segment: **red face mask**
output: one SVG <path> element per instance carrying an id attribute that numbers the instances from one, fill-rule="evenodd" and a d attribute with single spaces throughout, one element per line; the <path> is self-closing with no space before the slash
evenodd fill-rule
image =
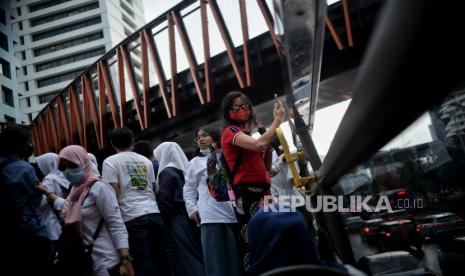
<path id="1" fill-rule="evenodd" d="M 235 112 L 229 111 L 229 115 L 231 119 L 239 123 L 243 123 L 247 122 L 250 116 L 250 111 L 248 110 L 240 109 L 239 111 Z"/>

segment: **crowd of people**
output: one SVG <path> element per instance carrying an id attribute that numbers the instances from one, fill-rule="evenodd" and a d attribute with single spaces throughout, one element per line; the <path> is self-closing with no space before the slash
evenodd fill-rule
<path id="1" fill-rule="evenodd" d="M 303 214 L 283 213 L 263 213 L 264 196 L 270 194 L 270 186 L 277 182 L 274 191 L 293 189 L 286 174 L 279 181 L 271 180 L 266 160 L 271 158 L 270 145 L 275 138 L 277 128 L 283 120 L 284 109 L 278 101 L 273 108 L 274 121 L 257 140 L 250 135 L 258 127 L 250 98 L 241 92 L 233 91 L 224 98 L 222 107 L 225 125 L 222 130 L 207 126 L 197 129 L 194 134 L 197 149 L 192 160 L 188 159 L 180 146 L 174 142 L 164 142 L 155 147 L 148 141 L 137 141 L 129 128 L 115 128 L 110 135 L 111 145 L 117 153 L 103 160 L 100 172 L 96 158 L 79 145 L 68 145 L 57 154 L 47 153 L 36 157 L 39 174 L 27 160 L 33 153 L 32 133 L 26 126 L 12 126 L 0 133 L 0 170 L 2 210 L 7 211 L 4 218 L 11 223 L 3 229 L 7 244 L 7 258 L 18 275 L 25 275 L 32 266 L 38 275 L 53 275 L 53 260 L 59 250 L 65 229 L 71 226 L 80 233 L 85 244 L 91 244 L 92 266 L 91 275 L 257 275 L 277 267 L 295 264 L 319 264 L 319 256 Z M 212 152 L 211 144 L 221 148 L 227 164 L 232 172 L 231 183 L 235 199 L 228 201 L 217 201 L 211 194 L 207 185 L 208 180 L 207 162 Z M 275 157 L 276 165 L 283 166 L 282 159 Z"/>

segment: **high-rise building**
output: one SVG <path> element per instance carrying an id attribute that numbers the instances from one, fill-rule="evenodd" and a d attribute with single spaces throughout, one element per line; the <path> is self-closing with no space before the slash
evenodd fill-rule
<path id="1" fill-rule="evenodd" d="M 447 137 L 460 136 L 464 137 L 465 131 L 465 87 L 463 87 L 450 94 L 441 106 L 439 113 L 441 114 L 441 119 L 447 121 L 448 121 L 445 129 Z"/>
<path id="2" fill-rule="evenodd" d="M 25 121 L 26 119 L 20 109 L 19 98 L 20 98 L 19 89 L 17 82 L 17 74 L 16 70 L 19 70 L 19 61 L 14 54 L 14 47 L 19 44 L 19 39 L 15 32 L 11 28 L 12 24 L 10 23 L 15 19 L 14 10 L 8 5 L 2 5 L 0 8 L 0 90 L 0 122 L 21 123 Z"/>
<path id="3" fill-rule="evenodd" d="M 15 55 L 19 60 L 19 67 L 17 79 L 19 89 L 21 110 L 26 114 L 26 120 L 31 121 L 42 108 L 59 92 L 64 88 L 94 61 L 144 24 L 144 18 L 142 0 L 73 0 L 23 1 L 11 0 L 10 4 L 16 14 L 13 24 L 13 31 L 17 34 L 19 42 L 14 49 Z"/>

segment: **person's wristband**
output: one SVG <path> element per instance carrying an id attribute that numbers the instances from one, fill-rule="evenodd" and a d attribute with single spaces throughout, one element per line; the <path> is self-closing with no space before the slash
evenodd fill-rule
<path id="1" fill-rule="evenodd" d="M 132 259 L 131 255 L 122 255 L 121 257 L 120 255 L 120 260 L 123 261 L 127 261 L 131 262 L 133 261 L 133 257 Z"/>

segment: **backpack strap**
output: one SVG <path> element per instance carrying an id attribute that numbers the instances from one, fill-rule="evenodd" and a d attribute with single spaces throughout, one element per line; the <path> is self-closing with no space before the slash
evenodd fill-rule
<path id="1" fill-rule="evenodd" d="M 231 173 L 231 181 L 235 180 L 234 179 L 234 177 L 238 170 L 241 162 L 242 160 L 242 154 L 243 152 L 241 148 L 239 146 L 238 149 L 238 153 L 235 164 L 234 165 L 233 171 Z"/>
<path id="2" fill-rule="evenodd" d="M 101 230 L 103 226 L 104 222 L 104 221 L 103 217 L 102 217 L 92 237 L 93 239 L 92 245 L 98 237 Z"/>

